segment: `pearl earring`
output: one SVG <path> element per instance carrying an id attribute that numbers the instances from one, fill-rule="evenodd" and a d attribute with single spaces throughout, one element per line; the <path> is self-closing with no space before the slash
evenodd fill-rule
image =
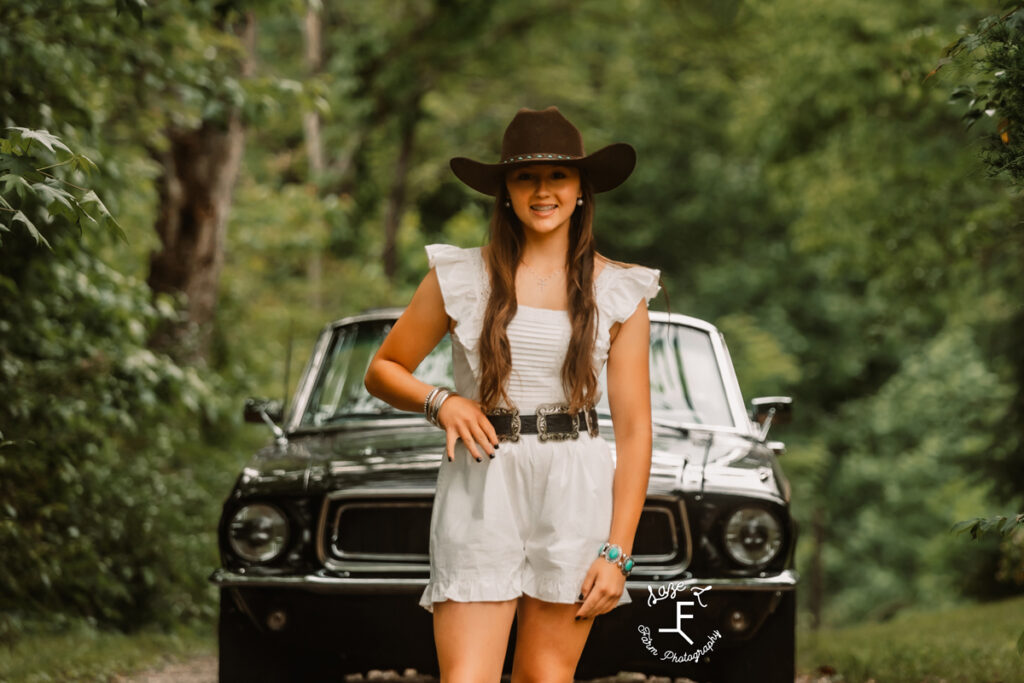
<path id="1" fill-rule="evenodd" d="M 584 202 L 582 197 L 581 197 L 576 200 L 577 207 L 578 206 L 582 206 Z"/>
<path id="2" fill-rule="evenodd" d="M 511 206 L 510 200 L 506 199 L 504 203 L 504 205 L 506 208 L 510 208 Z"/>

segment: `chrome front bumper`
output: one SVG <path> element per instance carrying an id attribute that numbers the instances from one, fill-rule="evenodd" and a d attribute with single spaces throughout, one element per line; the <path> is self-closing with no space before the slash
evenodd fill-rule
<path id="1" fill-rule="evenodd" d="M 321 572 L 300 576 L 277 577 L 271 576 L 254 576 L 233 572 L 218 567 L 207 579 L 219 587 L 257 587 L 290 588 L 321 593 L 364 595 L 372 594 L 385 595 L 406 595 L 423 591 L 428 580 L 424 578 L 359 578 L 339 577 Z M 762 577 L 736 578 L 692 578 L 669 581 L 644 581 L 637 579 L 626 581 L 626 588 L 632 595 L 674 589 L 684 590 L 692 586 L 708 586 L 721 590 L 748 591 L 793 591 L 799 580 L 799 574 L 794 570 L 785 570 L 779 574 Z"/>

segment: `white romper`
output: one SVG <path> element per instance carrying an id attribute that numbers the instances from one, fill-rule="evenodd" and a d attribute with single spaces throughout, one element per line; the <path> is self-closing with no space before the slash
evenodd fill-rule
<path id="1" fill-rule="evenodd" d="M 576 603 L 586 574 L 610 532 L 615 461 L 602 436 L 592 438 L 582 429 L 577 440 L 539 442 L 537 435 L 521 435 L 518 442 L 501 441 L 493 459 L 482 452 L 483 461 L 478 463 L 459 440 L 453 462 L 442 456 L 431 517 L 429 547 L 431 575 L 418 604 L 431 612 L 436 601 L 496 601 L 512 599 L 524 594 L 549 602 Z M 436 269 L 447 314 L 456 322 L 452 335 L 454 385 L 459 394 L 478 401 L 479 343 L 490 286 L 480 247 L 465 249 L 441 243 L 426 246 L 430 266 Z M 567 311 L 521 306 L 507 328 L 513 365 L 506 393 L 522 414 L 533 414 L 538 404 L 567 402 L 559 374 L 572 331 Z M 594 360 L 598 373 L 604 368 L 610 346 L 609 327 L 624 320 L 657 293 L 659 270 L 637 266 L 628 268 L 607 264 L 594 281 L 598 318 Z M 616 606 L 633 602 L 625 590 Z"/>

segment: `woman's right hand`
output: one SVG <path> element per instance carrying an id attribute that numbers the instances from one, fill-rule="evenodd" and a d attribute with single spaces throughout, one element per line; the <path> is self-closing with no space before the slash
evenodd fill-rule
<path id="1" fill-rule="evenodd" d="M 483 460 L 476 445 L 479 445 L 492 459 L 499 443 L 495 429 L 482 410 L 478 402 L 454 394 L 444 401 L 437 416 L 438 421 L 446 431 L 446 454 L 449 461 L 454 461 L 454 449 L 456 441 L 461 438 L 466 447 L 478 462 Z"/>

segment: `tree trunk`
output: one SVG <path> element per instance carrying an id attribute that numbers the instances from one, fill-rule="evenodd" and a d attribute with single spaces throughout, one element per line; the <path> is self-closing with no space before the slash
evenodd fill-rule
<path id="1" fill-rule="evenodd" d="M 314 76 L 318 74 L 322 65 L 321 28 L 322 24 L 319 10 L 311 3 L 306 12 L 304 24 L 305 50 L 305 58 L 307 74 Z M 316 176 L 323 172 L 325 164 L 320 132 L 320 118 L 318 112 L 314 109 L 304 113 L 304 127 L 306 147 L 311 175 Z"/>
<path id="2" fill-rule="evenodd" d="M 401 119 L 401 136 L 400 147 L 394 170 L 392 186 L 389 195 L 384 223 L 385 243 L 382 256 L 385 274 L 389 280 L 393 279 L 397 269 L 397 255 L 396 251 L 397 235 L 406 202 L 406 192 L 408 172 L 414 144 L 416 128 L 419 118 L 418 114 L 420 98 L 418 95 Z"/>
<path id="3" fill-rule="evenodd" d="M 193 363 L 207 359 L 218 294 L 219 275 L 223 264 L 226 227 L 233 189 L 240 167 L 244 146 L 244 131 L 239 111 L 228 114 L 226 125 L 205 120 L 198 129 L 189 130 L 174 128 L 167 131 L 168 147 L 158 158 L 164 170 L 158 182 L 159 209 L 155 227 L 163 247 L 151 254 L 148 282 L 154 293 L 185 294 L 186 312 L 183 319 L 156 331 L 150 343 L 152 347 L 168 353 L 180 361 Z M 249 14 L 241 32 L 250 57 L 243 66 L 243 76 L 251 75 L 255 22 Z"/>
<path id="4" fill-rule="evenodd" d="M 303 126 L 311 182 L 318 183 L 323 173 L 325 165 L 321 133 L 321 123 L 319 115 L 315 108 L 304 113 Z M 307 9 L 304 25 L 305 47 L 305 58 L 308 75 L 314 76 L 320 71 L 322 63 L 321 32 L 321 19 L 319 11 L 312 2 Z M 322 294 L 323 249 L 317 233 L 313 241 L 313 249 L 307 262 L 307 274 L 310 286 L 310 304 L 315 312 L 323 309 Z"/>
<path id="5" fill-rule="evenodd" d="M 231 116 L 226 131 L 206 122 L 197 130 L 173 130 L 168 133 L 169 147 L 163 158 L 164 172 L 159 184 L 160 209 L 155 227 L 163 248 L 151 255 L 148 283 L 154 293 L 183 293 L 186 297 L 186 315 L 179 323 L 158 331 L 152 345 L 183 361 L 193 362 L 206 358 L 217 299 L 219 277 L 223 262 L 226 221 L 244 145 L 243 130 L 237 113 Z"/>

